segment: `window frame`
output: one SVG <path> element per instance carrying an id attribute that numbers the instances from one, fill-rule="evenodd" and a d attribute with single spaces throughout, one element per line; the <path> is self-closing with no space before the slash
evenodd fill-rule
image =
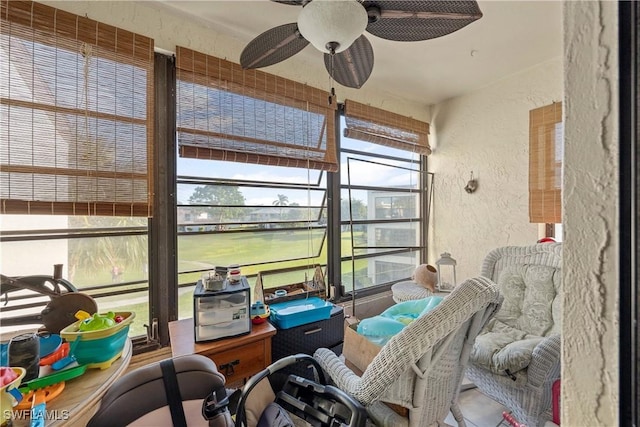
<path id="1" fill-rule="evenodd" d="M 383 255 L 393 255 L 420 251 L 420 263 L 426 263 L 428 255 L 428 243 L 429 219 L 433 194 L 433 173 L 428 172 L 428 155 L 419 155 L 419 160 L 409 160 L 397 156 L 366 152 L 344 147 L 340 138 L 337 145 L 338 154 L 341 160 L 343 154 L 362 155 L 382 161 L 386 160 L 397 161 L 416 165 L 420 177 L 418 190 L 400 190 L 394 189 L 394 192 L 405 192 L 409 194 L 418 193 L 420 197 L 420 202 L 417 221 L 410 219 L 395 219 L 382 221 L 378 219 L 356 220 L 352 221 L 352 225 L 368 225 L 390 223 L 406 223 L 415 222 L 419 224 L 420 229 L 418 234 L 419 238 L 418 245 L 399 249 L 388 248 L 383 252 L 377 252 L 370 254 L 349 256 L 335 255 L 334 259 L 339 260 L 333 267 L 337 270 L 332 277 L 335 283 L 339 284 L 336 288 L 336 300 L 342 302 L 350 300 L 354 297 L 353 292 L 346 290 L 342 280 L 341 268 L 342 262 L 379 257 Z M 355 293 L 355 297 L 364 297 L 390 290 L 393 284 L 403 280 L 410 280 L 410 276 L 397 280 L 391 281 L 387 283 L 359 289 Z M 340 213 L 341 203 L 336 203 L 338 211 L 334 233 L 338 240 L 333 240 L 335 248 L 340 249 L 340 231 L 342 227 L 350 225 L 349 220 L 342 220 Z M 344 172 L 341 167 L 338 172 L 334 174 L 334 178 L 337 182 L 332 196 L 333 200 L 341 200 L 341 190 L 348 190 L 348 184 L 342 184 L 341 177 Z M 391 188 L 376 186 L 351 186 L 360 190 L 388 190 Z M 340 104 L 338 113 L 341 117 L 345 115 L 344 104 Z M 338 121 L 335 128 L 342 129 L 342 122 Z M 379 144 L 379 145 L 402 149 L 389 144 Z M 428 148 L 428 142 L 425 136 L 424 143 Z M 413 126 L 415 121 L 411 120 Z"/>
<path id="2" fill-rule="evenodd" d="M 2 188 L 0 212 L 8 214 L 42 214 L 152 217 L 153 171 L 153 156 L 154 72 L 153 67 L 154 39 L 36 2 L 1 0 L 2 42 L 10 62 L 2 72 L 7 85 L 2 95 L 2 122 L 7 128 L 2 134 Z M 31 73 L 32 87 L 13 85 L 13 81 L 25 80 Z M 138 90 L 143 93 L 142 102 L 135 96 Z M 34 77 L 41 74 L 54 76 L 48 79 Z M 42 139 L 49 142 L 45 149 L 41 143 Z"/>
<path id="3" fill-rule="evenodd" d="M 149 307 L 149 319 L 139 319 L 147 328 L 147 335 L 134 338 L 134 353 L 169 345 L 169 322 L 178 319 L 178 290 L 193 283 L 180 283 L 178 268 L 177 185 L 186 177 L 178 177 L 176 168 L 178 152 L 177 147 L 175 86 L 176 82 L 175 56 L 155 52 L 155 64 L 154 145 L 166 149 L 154 151 L 154 196 L 155 216 L 149 219 L 146 227 L 138 227 L 133 229 L 109 230 L 117 235 L 146 234 L 148 239 L 149 275 L 148 279 Z M 341 182 L 341 172 L 328 172 L 326 176 L 326 213 L 327 221 L 325 239 L 327 257 L 325 277 L 330 298 L 335 302 L 343 302 L 352 298 L 352 293 L 344 292 L 341 281 L 341 264 L 352 257 L 342 257 L 340 245 L 342 222 L 340 196 L 344 186 Z M 418 160 L 412 161 L 420 172 L 419 190 L 421 194 L 418 223 L 420 224 L 419 241 L 422 262 L 426 263 L 430 208 L 433 192 L 433 174 L 427 171 L 427 156 L 421 155 Z M 51 238 L 52 233 L 58 238 L 67 238 L 77 230 L 31 230 L 21 237 L 8 235 L 0 235 L 0 242 L 17 238 L 34 241 Z M 388 290 L 392 283 L 356 291 L 358 298 Z M 356 150 L 340 149 L 341 134 L 339 125 L 335 127 L 336 151 L 339 156 L 342 152 L 356 154 Z M 386 250 L 385 255 L 406 252 L 406 248 Z M 83 230 L 88 237 L 106 230 Z M 394 160 L 394 156 L 374 155 L 374 158 Z M 337 109 L 335 113 L 338 124 L 342 113 L 341 109 Z M 396 223 L 410 221 L 405 219 L 394 219 Z M 364 220 L 363 224 L 377 222 L 374 220 Z M 408 161 L 395 156 L 395 160 Z M 332 204 L 329 200 L 338 200 Z"/>

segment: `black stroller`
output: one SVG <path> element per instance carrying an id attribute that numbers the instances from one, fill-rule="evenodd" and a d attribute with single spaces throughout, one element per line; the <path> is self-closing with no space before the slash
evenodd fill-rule
<path id="1" fill-rule="evenodd" d="M 355 399 L 336 387 L 327 384 L 325 376 L 318 362 L 309 355 L 297 354 L 280 359 L 249 379 L 243 388 L 235 392 L 230 396 L 217 401 L 215 393 L 211 395 L 203 402 L 203 416 L 208 419 L 213 419 L 215 415 L 228 408 L 235 412 L 235 427 L 247 427 L 246 403 L 252 390 L 263 380 L 291 365 L 302 363 L 309 364 L 314 368 L 317 377 L 317 381 L 293 374 L 289 375 L 281 390 L 275 392 L 275 400 L 267 405 L 257 422 L 257 427 L 286 427 L 301 426 L 324 427 L 362 427 L 366 425 L 367 416 L 365 408 Z M 237 404 L 231 403 L 237 399 Z"/>
<path id="2" fill-rule="evenodd" d="M 364 427 L 367 419 L 365 408 L 344 392 L 326 383 L 324 374 L 317 361 L 308 355 L 300 354 L 282 358 L 249 379 L 242 389 L 230 390 L 225 387 L 225 379 L 212 360 L 205 356 L 194 354 L 171 358 L 137 368 L 116 380 L 103 397 L 99 409 L 88 422 L 87 427 L 162 426 L 185 427 L 189 426 L 230 427 L 245 427 L 257 425 L 261 427 L 284 427 L 301 426 L 324 427 Z M 272 387 L 270 380 L 277 376 L 286 376 L 286 381 L 276 381 Z M 287 376 L 285 372 L 296 373 Z M 299 369 L 302 363 L 305 369 Z"/>

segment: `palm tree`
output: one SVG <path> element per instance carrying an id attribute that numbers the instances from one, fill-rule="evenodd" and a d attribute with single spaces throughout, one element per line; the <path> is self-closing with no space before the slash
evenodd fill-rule
<path id="1" fill-rule="evenodd" d="M 279 206 L 280 208 L 280 219 L 284 218 L 283 217 L 283 211 L 282 207 L 286 206 L 289 204 L 288 197 L 285 195 L 279 194 L 277 195 L 278 199 L 273 202 L 273 206 Z"/>
<path id="2" fill-rule="evenodd" d="M 272 203 L 275 206 L 286 206 L 289 204 L 288 197 L 285 195 L 279 194 L 276 196 L 279 198 Z"/>
<path id="3" fill-rule="evenodd" d="M 88 277 L 95 276 L 96 272 L 108 270 L 113 274 L 117 271 L 117 280 L 121 280 L 121 274 L 125 271 L 141 271 L 148 262 L 148 247 L 146 235 L 134 235 L 132 236 L 113 236 L 76 239 L 70 239 L 68 260 L 69 264 L 68 273 L 70 282 L 74 283 L 78 271 L 86 272 Z M 147 220 L 140 218 L 75 216 L 69 219 L 71 228 L 106 228 L 139 227 L 147 227 Z"/>

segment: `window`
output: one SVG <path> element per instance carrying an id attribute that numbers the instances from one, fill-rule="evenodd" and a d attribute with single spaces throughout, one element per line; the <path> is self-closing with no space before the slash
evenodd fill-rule
<path id="1" fill-rule="evenodd" d="M 389 196 L 385 197 L 375 197 L 375 219 L 392 218 L 408 218 L 413 217 L 416 210 L 415 204 L 416 200 L 413 196 Z"/>
<path id="2" fill-rule="evenodd" d="M 429 198 L 427 189 L 430 184 L 430 175 L 425 172 L 424 155 L 430 153 L 427 137 L 428 124 L 390 112 L 377 109 L 347 100 L 345 104 L 345 114 L 341 121 L 341 130 L 344 135 L 340 142 L 341 156 L 340 180 L 341 194 L 341 277 L 343 295 L 354 290 L 366 290 L 408 279 L 417 265 L 426 257 L 426 237 Z"/>
<path id="3" fill-rule="evenodd" d="M 143 334 L 148 311 L 147 217 L 151 215 L 153 123 L 153 40 L 143 36 L 34 2 L 2 1 L 0 81 L 0 177 L 2 273 L 9 276 L 32 275 L 52 275 L 54 264 L 63 264 L 63 276 L 80 290 L 96 297 L 100 310 L 135 310 L 141 321 L 132 324 L 131 335 Z M 3 312 L 3 329 L 8 326 L 8 319 L 29 313 L 40 313 L 45 300 L 32 292 L 20 291 L 6 296 Z"/>
<path id="4" fill-rule="evenodd" d="M 247 276 L 253 289 L 257 272 L 286 268 L 299 269 L 298 273 L 293 272 L 287 277 L 280 277 L 280 285 L 301 282 L 306 270 L 309 275 L 316 264 L 326 266 L 326 181 L 324 172 L 299 169 L 215 161 L 178 158 L 178 265 L 180 292 L 180 317 L 191 317 L 193 308 L 190 293 L 191 286 L 205 273 L 218 266 L 240 265 L 242 274 Z M 191 219 L 187 219 L 186 212 L 191 212 Z"/>
<path id="5" fill-rule="evenodd" d="M 421 259 L 423 252 L 421 214 L 418 207 L 422 198 L 420 174 L 420 155 L 407 160 L 407 152 L 343 137 L 341 141 L 341 196 L 342 284 L 344 293 L 351 292 L 354 282 L 356 289 L 364 289 L 387 284 L 409 278 Z"/>
<path id="6" fill-rule="evenodd" d="M 57 215 L 8 215 L 4 214 L 1 223 L 2 234 L 0 242 L 2 273 L 7 276 L 40 275 L 52 276 L 54 264 L 63 264 L 62 277 L 69 281 L 80 291 L 88 294 L 95 298 L 101 311 L 135 311 L 137 320 L 131 324 L 130 336 L 145 335 L 144 323 L 148 323 L 149 311 L 148 295 L 147 220 L 143 218 L 71 216 Z M 9 320 L 23 315 L 40 313 L 46 300 L 30 291 L 20 291 L 3 296 L 4 304 L 2 310 L 3 319 L 1 331 L 24 328 L 23 324 L 13 325 Z"/>
<path id="7" fill-rule="evenodd" d="M 418 246 L 417 237 L 418 237 L 416 231 L 410 228 L 405 229 L 387 228 L 381 226 L 374 229 L 375 233 L 375 242 L 374 246 L 392 246 L 398 242 L 404 242 L 405 245 L 412 246 Z"/>
<path id="8" fill-rule="evenodd" d="M 328 93 L 258 71 L 241 71 L 238 65 L 181 48 L 175 65 L 167 56 L 159 55 L 177 76 L 160 70 L 159 63 L 142 66 L 138 58 L 126 62 L 106 51 L 113 45 L 98 46 L 88 56 L 86 41 L 78 41 L 53 49 L 34 35 L 24 46 L 32 54 L 15 58 L 18 67 L 32 67 L 31 75 L 49 76 L 37 82 L 51 91 L 54 83 L 66 83 L 49 98 L 27 85 L 1 61 L 3 85 L 2 100 L 2 147 L 22 129 L 35 129 L 33 136 L 23 131 L 20 141 L 44 159 L 53 161 L 56 171 L 48 177 L 36 166 L 10 163 L 31 158 L 15 147 L 1 151 L 2 172 L 30 175 L 0 188 L 3 200 L 26 194 L 33 199 L 3 204 L 0 243 L 3 275 L 52 274 L 54 264 L 64 264 L 63 277 L 98 300 L 100 310 L 118 309 L 137 312 L 130 335 L 142 335 L 148 323 L 164 345 L 168 342 L 168 319 L 193 315 L 192 289 L 196 281 L 215 266 L 238 264 L 253 286 L 258 271 L 283 271 L 270 277 L 266 287 L 299 282 L 313 275 L 316 265 L 335 269 L 336 298 L 346 297 L 355 279 L 357 289 L 379 290 L 396 281 L 406 279 L 424 256 L 429 181 L 424 164 L 428 149 L 426 124 L 386 112 L 373 121 L 365 114 L 370 108 L 353 103 L 352 114 L 339 124 L 335 105 L 327 106 Z M 2 319 L 41 311 L 46 298 L 22 294 L 10 295 Z M 176 144 L 162 160 L 178 169 L 152 185 L 149 176 L 162 170 L 151 161 L 166 153 L 152 153 L 149 141 L 160 136 Z M 117 30 L 119 42 L 133 41 L 132 51 L 153 52 L 153 42 L 77 16 L 78 29 L 91 24 L 107 34 Z M 168 80 L 167 92 L 175 95 L 176 114 L 154 107 L 153 74 L 159 81 Z M 9 3 L 25 13 L 45 10 L 67 20 L 68 15 L 36 3 L 2 1 L 4 18 Z M 41 179 L 63 188 L 65 192 L 52 191 L 43 205 L 40 201 Z M 150 192 L 171 194 L 153 218 Z M 175 122 L 175 130 L 152 133 L 153 114 L 161 115 L 155 122 Z M 3 19 L 2 38 L 3 55 L 16 42 Z M 177 274 L 160 275 L 158 263 L 171 263 L 174 252 L 177 256 Z M 158 297 L 177 293 L 178 308 Z M 35 119 L 16 120 L 27 106 Z M 56 68 L 54 53 L 72 64 Z M 93 177 L 90 183 L 73 174 L 80 170 Z M 68 133 L 67 121 L 74 123 L 75 134 Z M 335 140 L 343 140 L 339 158 Z M 38 132 L 55 134 L 53 142 Z M 30 215 L 18 214 L 17 208 L 30 210 Z M 125 74 L 113 79 L 108 70 Z M 41 155 L 47 150 L 55 152 L 55 157 Z M 340 139 L 338 130 L 351 132 Z M 165 248 L 162 258 L 153 252 Z M 89 153 L 106 155 L 92 158 Z"/>
<path id="9" fill-rule="evenodd" d="M 179 316 L 186 317 L 192 316 L 192 300 L 188 292 L 201 275 L 216 266 L 240 265 L 242 274 L 248 277 L 252 286 L 259 271 L 290 269 L 289 273 L 279 276 L 271 286 L 302 282 L 305 274 L 312 276 L 316 264 L 326 265 L 327 215 L 326 171 L 335 171 L 337 167 L 335 148 L 335 110 L 327 104 L 328 94 L 313 88 L 259 71 L 241 69 L 237 64 L 178 47 L 177 61 L 178 197 L 178 267 L 181 292 Z"/>
<path id="10" fill-rule="evenodd" d="M 563 228 L 561 223 L 559 224 L 554 224 L 554 239 L 558 242 L 562 242 L 563 238 Z"/>
<path id="11" fill-rule="evenodd" d="M 181 157 L 314 169 L 329 171 L 337 170 L 335 147 L 335 128 L 334 107 L 327 104 L 327 93 L 309 86 L 256 70 L 244 70 L 237 64 L 178 46 L 177 56 L 178 80 L 178 141 Z"/>
<path id="12" fill-rule="evenodd" d="M 3 214 L 46 214 L 120 216 L 151 216 L 151 156 L 153 144 L 153 40 L 142 36 L 33 2 L 2 1 L 1 49 L 4 60 L 1 67 L 0 152 L 0 196 Z"/>

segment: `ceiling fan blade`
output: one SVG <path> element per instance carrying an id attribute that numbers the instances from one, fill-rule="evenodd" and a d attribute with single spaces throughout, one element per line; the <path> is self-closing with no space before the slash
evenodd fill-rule
<path id="1" fill-rule="evenodd" d="M 264 32 L 252 40 L 244 49 L 241 54 L 240 62 L 242 67 L 246 69 L 259 68 L 265 67 L 282 61 L 296 54 L 309 44 L 307 40 L 303 38 L 298 30 L 297 23 L 291 23 L 272 28 Z"/>
<path id="2" fill-rule="evenodd" d="M 374 55 L 372 47 L 366 36 L 362 35 L 347 49 L 334 55 L 333 57 L 329 54 L 324 54 L 325 67 L 334 80 L 344 86 L 354 88 L 360 88 L 368 79 L 372 71 L 374 63 Z"/>
<path id="3" fill-rule="evenodd" d="M 411 1 L 380 0 L 382 1 L 363 1 L 369 15 L 369 23 L 366 29 L 370 33 L 382 38 L 395 41 L 416 41 L 432 39 L 452 33 L 464 27 L 482 17 L 482 13 L 476 1 L 443 1 L 437 0 Z"/>
<path id="4" fill-rule="evenodd" d="M 299 6 L 309 1 L 310 0 L 304 1 L 306 0 L 271 0 L 271 1 L 283 4 L 290 5 L 295 5 Z"/>

